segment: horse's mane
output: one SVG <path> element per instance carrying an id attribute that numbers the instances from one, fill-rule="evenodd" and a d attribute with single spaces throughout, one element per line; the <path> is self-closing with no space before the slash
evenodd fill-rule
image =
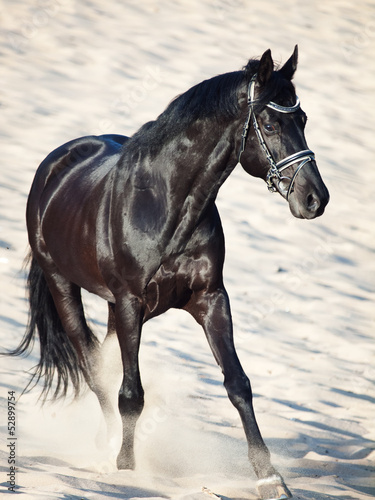
<path id="1" fill-rule="evenodd" d="M 213 118 L 219 123 L 237 116 L 239 111 L 238 92 L 245 84 L 250 82 L 252 76 L 257 72 L 260 60 L 252 58 L 242 70 L 219 75 L 201 82 L 175 98 L 159 116 L 155 121 L 151 121 L 143 125 L 130 139 L 125 145 L 125 155 L 137 156 L 143 152 L 148 152 L 154 155 L 158 153 L 162 146 L 176 137 L 192 123 L 200 119 Z M 255 106 L 255 110 L 263 107 L 280 92 L 285 83 L 285 79 L 280 75 L 278 71 L 274 71 L 270 80 L 258 98 Z"/>

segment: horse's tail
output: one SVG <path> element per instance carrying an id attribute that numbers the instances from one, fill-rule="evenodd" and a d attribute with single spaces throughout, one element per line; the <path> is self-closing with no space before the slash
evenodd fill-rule
<path id="1" fill-rule="evenodd" d="M 37 384 L 40 379 L 44 378 L 44 385 L 41 397 L 45 401 L 50 391 L 54 386 L 53 399 L 66 396 L 70 379 L 73 385 L 75 395 L 79 394 L 81 379 L 81 372 L 77 354 L 62 325 L 52 296 L 47 284 L 44 274 L 35 257 L 31 252 L 29 258 L 31 262 L 27 282 L 29 296 L 30 312 L 27 330 L 20 344 L 10 355 L 20 355 L 28 352 L 32 349 L 37 333 L 39 337 L 40 349 L 40 360 L 31 379 L 24 392 L 29 390 L 30 385 L 34 382 L 33 387 Z"/>

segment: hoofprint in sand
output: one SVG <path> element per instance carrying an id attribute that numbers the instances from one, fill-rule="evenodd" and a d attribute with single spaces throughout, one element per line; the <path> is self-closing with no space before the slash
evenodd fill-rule
<path id="1" fill-rule="evenodd" d="M 182 3 L 150 2 L 102 5 L 65 0 L 47 3 L 2 2 L 1 15 L 5 29 L 0 56 L 2 71 L 2 149 L 0 213 L 1 347 L 14 348 L 22 337 L 27 320 L 22 262 L 27 250 L 24 214 L 26 199 L 36 167 L 49 151 L 67 140 L 90 133 L 133 133 L 141 124 L 156 117 L 174 96 L 207 77 L 239 68 L 250 58 L 270 47 L 278 60 L 285 61 L 295 43 L 300 43 L 300 63 L 296 78 L 299 97 L 309 117 L 306 135 L 331 194 L 331 202 L 322 219 L 310 222 L 293 220 L 284 201 L 267 193 L 264 184 L 245 175 L 238 167 L 220 191 L 218 203 L 223 222 L 227 249 L 225 280 L 231 300 L 238 354 L 254 386 L 256 416 L 276 464 L 297 499 L 368 498 L 374 497 L 374 368 L 373 315 L 374 280 L 373 171 L 374 87 L 374 11 L 370 1 L 353 6 L 337 1 L 297 6 L 291 1 L 253 6 L 243 2 Z M 17 402 L 17 481 L 23 498 L 132 498 L 141 497 L 208 498 L 203 486 L 221 497 L 255 498 L 255 479 L 249 467 L 241 424 L 222 387 L 222 378 L 199 327 L 184 313 L 173 311 L 146 324 L 141 351 L 141 369 L 147 404 L 138 426 L 136 471 L 114 471 L 114 454 L 104 449 L 99 406 L 90 392 L 78 401 L 38 407 L 36 390 Z M 7 444 L 7 400 L 10 389 L 19 395 L 28 381 L 27 371 L 37 363 L 38 349 L 27 359 L 1 358 L 1 484 L 7 488 L 9 450 Z M 97 298 L 85 294 L 85 301 L 94 329 L 103 337 L 107 307 Z M 110 371 L 107 384 L 116 387 L 115 370 Z"/>

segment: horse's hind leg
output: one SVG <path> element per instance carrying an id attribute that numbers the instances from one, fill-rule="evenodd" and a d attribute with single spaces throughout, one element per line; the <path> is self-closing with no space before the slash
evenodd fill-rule
<path id="1" fill-rule="evenodd" d="M 63 328 L 72 345 L 76 353 L 79 367 L 87 383 L 92 390 L 95 385 L 95 366 L 98 354 L 99 347 L 99 343 L 86 322 L 82 303 L 80 287 L 71 282 L 58 273 L 54 265 L 51 273 L 51 266 L 48 266 L 48 275 L 45 271 L 45 277 Z"/>
<path id="2" fill-rule="evenodd" d="M 46 279 L 64 330 L 74 348 L 77 355 L 79 366 L 87 384 L 97 397 L 104 415 L 107 429 L 107 445 L 115 452 L 118 448 L 118 435 L 119 425 L 118 412 L 111 397 L 111 389 L 106 376 L 108 372 L 108 361 L 112 363 L 111 376 L 113 372 L 113 358 L 117 356 L 113 351 L 119 351 L 118 342 L 116 338 L 115 309 L 113 304 L 109 304 L 108 332 L 102 347 L 94 336 L 86 321 L 82 302 L 80 288 L 63 277 L 54 269 L 54 273 L 50 273 Z"/>
<path id="3" fill-rule="evenodd" d="M 118 389 L 121 383 L 121 379 L 122 367 L 120 349 L 116 334 L 115 317 L 115 305 L 112 303 L 108 303 L 108 330 L 100 351 L 100 357 L 95 375 L 95 382 L 92 388 L 98 398 L 103 414 L 107 430 L 107 446 L 116 453 L 120 444 L 119 437 L 121 432 L 120 427 L 118 407 Z"/>
<path id="4" fill-rule="evenodd" d="M 118 344 L 117 339 L 113 337 L 116 333 L 113 305 L 109 307 L 108 334 L 102 348 L 94 336 L 86 321 L 82 302 L 80 288 L 55 272 L 49 275 L 46 279 L 64 330 L 74 348 L 77 355 L 79 366 L 87 384 L 97 397 L 103 412 L 107 429 L 107 445 L 115 451 L 117 442 L 118 414 L 111 399 L 111 392 L 105 375 L 108 371 L 104 364 L 106 357 L 102 354 L 108 354 L 107 347 L 114 341 Z M 117 352 L 120 348 L 115 345 Z"/>

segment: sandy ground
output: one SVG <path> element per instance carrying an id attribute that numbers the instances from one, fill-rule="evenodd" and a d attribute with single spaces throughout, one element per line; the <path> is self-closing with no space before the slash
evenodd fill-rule
<path id="1" fill-rule="evenodd" d="M 276 465 L 280 469 L 296 499 L 375 499 L 374 285 L 375 271 L 374 191 L 375 65 L 375 6 L 373 1 L 317 0 L 305 3 L 288 0 L 261 2 L 234 0 L 190 1 L 1 0 L 0 90 L 1 136 L 0 191 L 0 343 L 3 348 L 15 348 L 24 333 L 27 315 L 22 264 L 28 248 L 24 216 L 27 195 L 38 163 L 55 147 L 77 136 L 110 132 L 131 135 L 141 124 L 156 117 L 173 97 L 203 79 L 242 67 L 248 59 L 271 47 L 275 60 L 285 62 L 298 42 L 301 62 L 295 80 L 300 100 L 309 117 L 306 137 L 332 196 L 324 217 L 313 221 L 294 220 L 281 197 L 269 194 L 261 181 L 247 177 L 239 166 L 222 188 L 218 201 L 227 241 L 226 284 L 231 297 L 238 353 L 253 385 L 257 418 Z M 220 374 L 201 331 L 187 314 L 173 311 L 150 322 L 145 328 L 141 353 L 141 370 L 146 393 L 146 408 L 137 428 L 137 470 L 116 472 L 111 455 L 103 451 L 104 436 L 98 403 L 90 392 L 77 401 L 39 406 L 37 389 L 17 402 L 16 482 L 22 499 L 68 499 L 149 498 L 198 499 L 210 498 L 200 490 L 204 485 L 223 497 L 255 499 L 255 477 L 247 461 L 245 440 L 238 415 L 227 400 Z M 7 407 L 8 390 L 20 395 L 37 360 L 37 349 L 26 359 L 1 358 L 0 404 L 0 497 L 7 493 L 9 466 Z M 88 294 L 85 299 L 89 317 L 100 337 L 104 334 L 107 305 Z M 117 381 L 109 379 L 115 394 Z"/>

